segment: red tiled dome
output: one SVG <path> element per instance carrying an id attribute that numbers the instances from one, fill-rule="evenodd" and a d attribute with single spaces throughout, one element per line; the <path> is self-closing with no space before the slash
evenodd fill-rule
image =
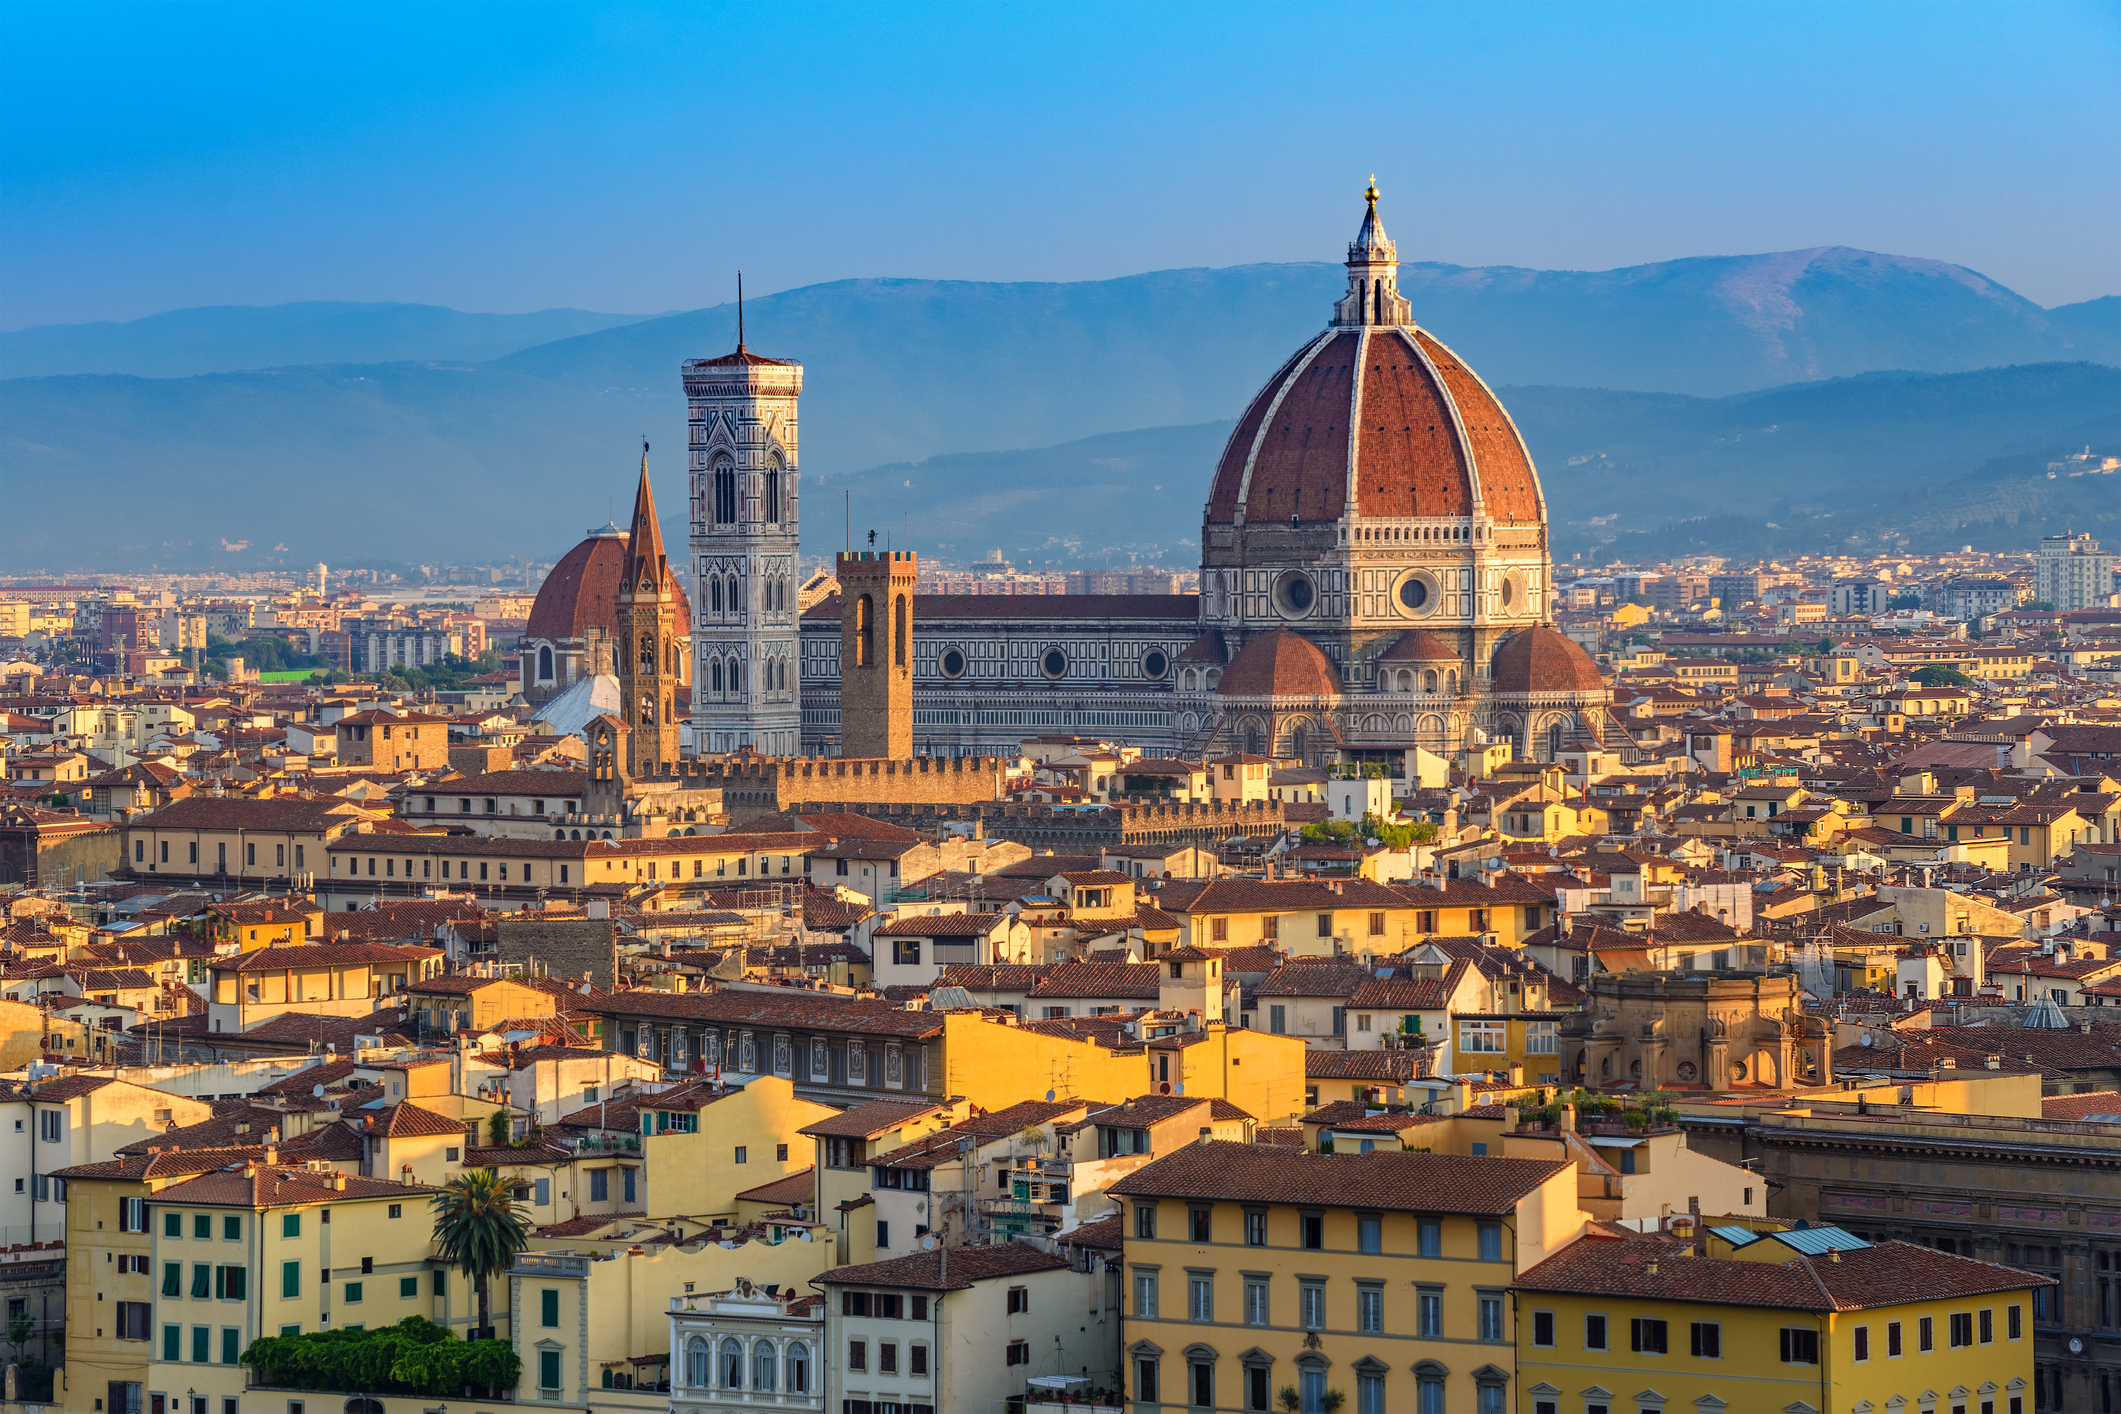
<path id="1" fill-rule="evenodd" d="M 1381 662 L 1406 662 L 1457 661 L 1463 656 L 1456 647 L 1434 633 L 1421 629 L 1405 631 L 1377 660 Z"/>
<path id="2" fill-rule="evenodd" d="M 615 597 L 620 588 L 629 542 L 628 535 L 613 528 L 592 534 L 569 551 L 546 577 L 535 599 L 525 630 L 527 637 L 556 641 L 582 639 L 590 626 L 617 634 Z M 671 583 L 678 600 L 678 635 L 690 638 L 689 600 L 673 575 Z"/>
<path id="3" fill-rule="evenodd" d="M 1496 651 L 1491 664 L 1492 690 L 1500 694 L 1605 691 L 1607 684 L 1592 659 L 1580 646 L 1552 627 L 1541 625 L 1511 635 Z"/>
<path id="4" fill-rule="evenodd" d="M 1244 647 L 1222 675 L 1216 691 L 1223 696 L 1260 697 L 1337 697 L 1341 692 L 1340 678 L 1332 662 L 1319 648 L 1292 631 L 1278 630 L 1260 636 Z"/>
<path id="5" fill-rule="evenodd" d="M 1355 515 L 1390 517 L 1487 515 L 1503 521 L 1535 522 L 1545 513 L 1536 473 L 1513 422 L 1492 393 L 1447 347 L 1415 325 L 1331 329 L 1296 355 L 1260 391 L 1237 424 L 1217 466 L 1205 516 L 1210 523 L 1233 523 L 1241 502 L 1247 522 L 1332 521 L 1347 513 L 1352 490 Z"/>

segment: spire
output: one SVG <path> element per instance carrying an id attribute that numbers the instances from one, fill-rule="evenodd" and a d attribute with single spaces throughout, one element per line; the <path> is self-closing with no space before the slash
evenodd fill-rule
<path id="1" fill-rule="evenodd" d="M 1406 325 L 1413 323 L 1410 303 L 1398 293 L 1396 285 L 1397 260 L 1396 247 L 1384 230 L 1377 208 L 1379 194 L 1373 174 L 1365 193 L 1366 213 L 1356 238 L 1348 247 L 1349 286 L 1347 295 L 1335 305 L 1335 326 Z"/>
<path id="2" fill-rule="evenodd" d="M 657 520 L 648 465 L 649 443 L 644 439 L 639 479 L 621 593 L 665 592 L 668 586 L 667 562 Z"/>
<path id="3" fill-rule="evenodd" d="M 737 309 L 739 320 L 739 335 L 738 352 L 742 353 L 745 348 L 745 339 L 742 286 L 742 271 L 737 270 Z"/>

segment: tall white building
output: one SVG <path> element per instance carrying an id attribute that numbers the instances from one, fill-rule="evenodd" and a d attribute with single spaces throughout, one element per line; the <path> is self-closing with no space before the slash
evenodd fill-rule
<path id="1" fill-rule="evenodd" d="M 792 756 L 800 753 L 801 711 L 797 642 L 798 462 L 797 407 L 803 374 L 800 362 L 764 358 L 740 345 L 732 355 L 684 363 L 683 382 L 688 402 L 691 550 L 695 579 L 692 719 L 696 753 L 724 752 L 750 747 L 767 756 Z"/>
<path id="2" fill-rule="evenodd" d="M 2087 533 L 2043 537 L 2036 561 L 2036 598 L 2051 603 L 2057 611 L 2111 607 L 2114 602 L 2114 554 L 2101 551 L 2100 544 Z"/>

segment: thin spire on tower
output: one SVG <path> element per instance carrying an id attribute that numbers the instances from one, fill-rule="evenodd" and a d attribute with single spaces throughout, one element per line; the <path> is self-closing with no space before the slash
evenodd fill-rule
<path id="1" fill-rule="evenodd" d="M 742 273 L 740 268 L 737 272 L 737 298 L 739 321 L 739 338 L 738 351 L 743 353 L 745 346 L 742 282 Z"/>
<path id="2" fill-rule="evenodd" d="M 637 591 L 645 578 L 658 593 L 666 586 L 667 562 L 657 520 L 648 466 L 649 443 L 644 437 L 640 472 L 626 563 L 624 592 Z"/>

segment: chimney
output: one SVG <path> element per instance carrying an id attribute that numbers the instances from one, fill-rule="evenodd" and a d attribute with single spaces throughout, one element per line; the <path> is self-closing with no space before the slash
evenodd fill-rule
<path id="1" fill-rule="evenodd" d="M 276 1165 L 278 1161 L 276 1144 L 269 1142 L 264 1146 L 262 1162 L 268 1167 Z"/>
<path id="2" fill-rule="evenodd" d="M 345 1191 L 347 1184 L 347 1179 L 344 1171 L 334 1171 L 332 1178 L 331 1187 L 337 1191 Z"/>
<path id="3" fill-rule="evenodd" d="M 1653 1256 L 1646 1265 L 1646 1274 L 1652 1276 L 1657 1275 L 1659 1270 L 1658 1259 Z"/>

